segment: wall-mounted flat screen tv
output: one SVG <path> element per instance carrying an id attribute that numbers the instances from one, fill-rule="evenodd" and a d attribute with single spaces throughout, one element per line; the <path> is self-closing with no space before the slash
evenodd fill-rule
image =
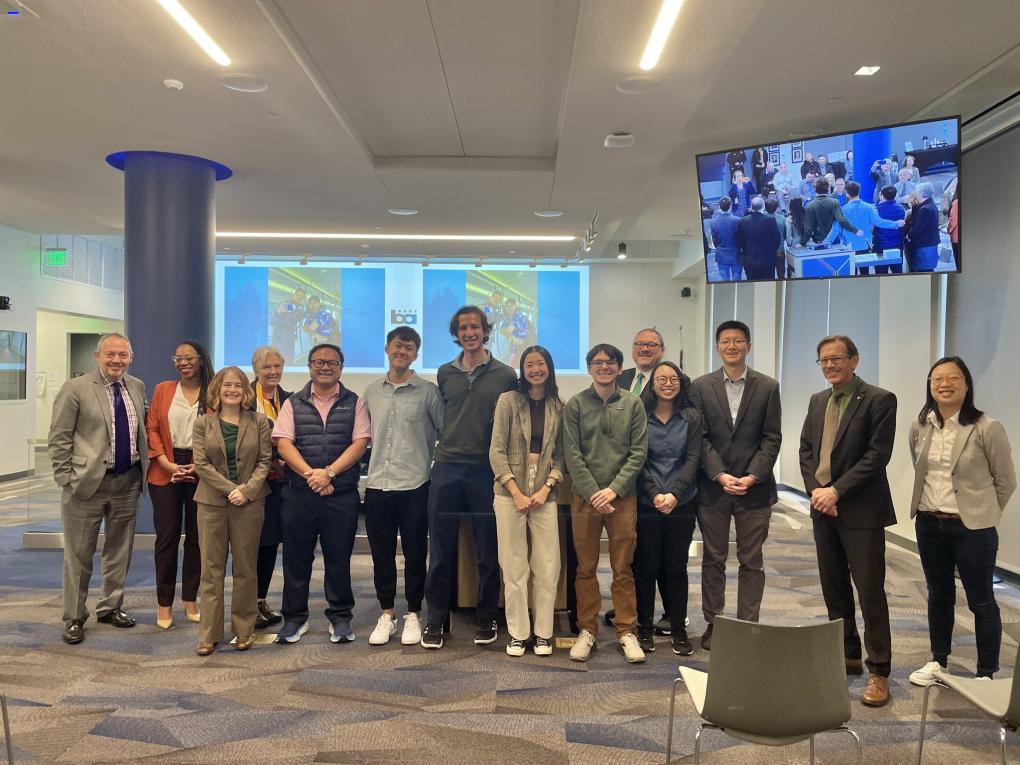
<path id="1" fill-rule="evenodd" d="M 943 118 L 743 147 L 697 155 L 707 282 L 714 283 L 792 279 L 813 279 L 961 271 L 959 177 L 960 166 L 959 117 Z"/>

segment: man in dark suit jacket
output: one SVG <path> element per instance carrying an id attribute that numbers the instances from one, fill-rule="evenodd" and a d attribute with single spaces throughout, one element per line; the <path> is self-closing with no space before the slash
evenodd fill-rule
<path id="1" fill-rule="evenodd" d="M 776 256 L 781 243 L 779 231 L 774 218 L 764 214 L 765 202 L 759 195 L 751 200 L 751 213 L 740 220 L 737 229 L 737 243 L 741 263 L 749 280 L 774 278 L 775 270 Z"/>
<path id="2" fill-rule="evenodd" d="M 897 401 L 894 394 L 864 382 L 854 373 L 859 361 L 859 350 L 850 338 L 837 335 L 823 338 L 817 346 L 818 362 L 832 388 L 812 395 L 801 436 L 800 463 L 805 489 L 811 499 L 811 514 L 822 590 L 830 620 L 843 619 L 847 674 L 863 674 L 861 641 L 857 629 L 851 578 L 856 587 L 865 626 L 864 641 L 870 678 L 861 702 L 869 706 L 882 706 L 888 702 L 891 655 L 891 637 L 885 585 L 885 528 L 896 521 L 886 468 L 891 456 L 895 434 Z"/>
<path id="3" fill-rule="evenodd" d="M 725 610 L 726 566 L 731 518 L 735 526 L 738 564 L 738 618 L 757 622 L 765 581 L 762 548 L 768 534 L 772 506 L 777 500 L 773 469 L 781 444 L 781 409 L 778 382 L 749 368 L 745 361 L 751 347 L 749 327 L 738 321 L 725 321 L 716 330 L 717 351 L 723 363 L 722 368 L 698 378 L 691 386 L 690 397 L 704 419 L 704 435 L 698 493 L 698 519 L 704 543 L 702 570 L 702 606 L 708 628 L 700 643 L 709 651 L 714 617 Z M 770 216 L 767 221 L 777 233 L 775 222 Z"/>
<path id="4" fill-rule="evenodd" d="M 654 328 L 644 328 L 637 332 L 632 343 L 632 357 L 636 366 L 622 371 L 617 380 L 617 387 L 628 390 L 637 396 L 649 384 L 651 374 L 662 359 L 665 347 L 663 338 L 660 332 Z"/>

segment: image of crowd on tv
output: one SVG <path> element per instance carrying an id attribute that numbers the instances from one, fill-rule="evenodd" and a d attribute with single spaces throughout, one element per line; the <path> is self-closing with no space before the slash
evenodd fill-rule
<path id="1" fill-rule="evenodd" d="M 959 218 L 958 147 L 954 132 L 952 143 L 923 136 L 920 149 L 914 150 L 912 141 L 904 141 L 903 151 L 880 151 L 890 146 L 879 143 L 879 156 L 854 157 L 854 135 L 751 148 L 698 157 L 702 215 L 708 282 L 721 282 L 918 272 L 956 272 L 959 267 Z M 874 151 L 874 142 L 860 142 Z M 814 143 L 823 151 L 811 151 Z"/>

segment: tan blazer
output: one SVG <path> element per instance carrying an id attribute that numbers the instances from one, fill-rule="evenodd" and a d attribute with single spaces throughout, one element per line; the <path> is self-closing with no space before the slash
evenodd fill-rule
<path id="1" fill-rule="evenodd" d="M 517 391 L 509 391 L 500 395 L 495 410 L 492 436 L 489 453 L 490 464 L 495 475 L 494 490 L 496 495 L 511 496 L 504 484 L 512 477 L 523 492 L 527 482 L 529 445 L 531 430 L 531 423 L 529 405 L 525 396 Z M 558 483 L 563 482 L 564 462 L 562 440 L 562 424 L 563 404 L 548 397 L 545 402 L 545 418 L 543 434 L 543 443 L 537 470 L 535 492 L 550 476 Z"/>
<path id="2" fill-rule="evenodd" d="M 217 413 L 211 413 L 200 417 L 196 420 L 193 438 L 193 456 L 196 472 L 200 478 L 195 493 L 195 501 L 206 505 L 223 506 L 229 504 L 227 497 L 236 487 L 250 501 L 262 498 L 271 493 L 266 481 L 272 459 L 271 429 L 268 419 L 261 413 L 246 410 L 241 412 L 235 454 L 239 482 L 237 486 L 230 480 L 225 446 Z"/>
<path id="3" fill-rule="evenodd" d="M 48 441 L 55 482 L 60 486 L 68 488 L 76 499 L 88 500 L 95 494 L 110 465 L 109 450 L 114 418 L 100 371 L 95 371 L 64 382 L 54 402 Z M 136 438 L 142 474 L 141 485 L 144 493 L 149 460 L 145 426 L 145 393 L 143 381 L 125 374 L 122 381 L 133 405 L 138 419 Z"/>
<path id="4" fill-rule="evenodd" d="M 967 528 L 975 530 L 997 526 L 1003 511 L 1017 484 L 1010 445 L 1004 428 L 1000 422 L 983 415 L 976 423 L 959 427 L 953 446 L 951 457 L 951 478 L 962 521 Z M 934 425 L 930 423 L 921 424 L 915 419 L 912 423 L 909 436 L 909 444 L 915 471 L 914 487 L 910 508 L 911 518 L 916 516 L 923 488 Z"/>

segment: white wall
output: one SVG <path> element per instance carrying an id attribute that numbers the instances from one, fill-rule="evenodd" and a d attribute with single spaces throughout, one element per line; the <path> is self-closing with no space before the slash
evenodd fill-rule
<path id="1" fill-rule="evenodd" d="M 11 296 L 12 311 L 0 312 L 0 329 L 28 332 L 28 400 L 21 402 L 0 402 L 0 420 L 3 424 L 3 437 L 0 441 L 0 476 L 31 470 L 27 441 L 37 435 L 35 388 L 39 335 L 37 328 L 37 313 L 40 309 L 110 319 L 123 320 L 123 294 L 41 277 L 39 273 L 40 252 L 38 235 L 0 225 L 0 294 Z"/>

